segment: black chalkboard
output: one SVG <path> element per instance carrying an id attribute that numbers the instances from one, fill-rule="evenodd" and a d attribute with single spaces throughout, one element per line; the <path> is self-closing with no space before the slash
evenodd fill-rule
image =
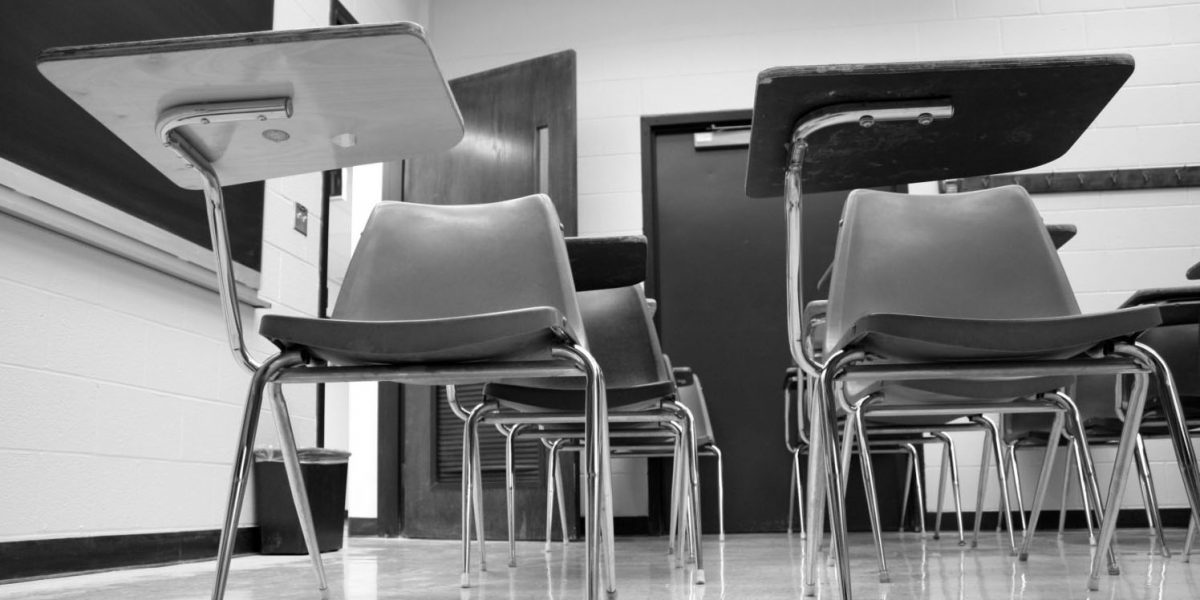
<path id="1" fill-rule="evenodd" d="M 0 130 L 0 156 L 206 248 L 211 248 L 202 192 L 179 189 L 43 77 L 36 68 L 36 58 L 43 49 L 59 46 L 148 40 L 162 38 L 271 30 L 273 18 L 273 0 L 9 0 L 0 5 Z M 261 263 L 263 183 L 252 183 L 225 188 L 233 259 L 257 271 Z"/>

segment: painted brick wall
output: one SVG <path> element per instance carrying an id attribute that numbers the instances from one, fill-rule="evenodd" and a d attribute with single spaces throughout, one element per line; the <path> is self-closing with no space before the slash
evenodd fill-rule
<path id="1" fill-rule="evenodd" d="M 647 115 L 750 108 L 756 72 L 772 66 L 841 62 L 894 61 L 1117 51 L 1132 53 L 1138 65 L 1134 76 L 1076 148 L 1044 169 L 1067 170 L 1196 164 L 1200 157 L 1200 3 L 1162 0 L 755 0 L 734 3 L 711 0 L 576 2 L 542 0 L 505 4 L 503 11 L 487 0 L 430 3 L 430 39 L 449 78 L 567 48 L 576 49 L 578 59 L 579 227 L 583 235 L 641 232 L 640 117 Z M 1077 223 L 1080 236 L 1063 250 L 1063 258 L 1085 311 L 1112 308 L 1134 288 L 1184 284 L 1183 269 L 1200 259 L 1200 190 L 1051 196 L 1037 199 L 1049 222 Z M 1153 444 L 1150 449 L 1164 506 L 1180 506 L 1179 479 L 1165 446 Z M 965 485 L 974 485 L 979 461 L 979 440 L 968 436 L 960 442 Z M 929 481 L 935 481 L 938 456 L 928 461 Z M 1107 469 L 1112 456 L 1099 449 L 1100 469 Z M 973 488 L 963 496 L 966 507 L 974 507 Z M 1131 487 L 1130 502 L 1139 503 Z"/>
<path id="2" fill-rule="evenodd" d="M 0 542 L 42 538 L 211 529 L 219 528 L 249 376 L 231 358 L 216 294 L 7 216 L 0 216 L 0 325 L 6 336 L 0 347 L 0 508 Z M 269 181 L 265 197 L 261 297 L 272 305 L 271 312 L 309 316 L 316 312 L 321 181 L 318 174 Z M 285 387 L 299 444 L 315 444 L 315 397 L 311 386 Z M 312 27 L 327 23 L 329 2 L 277 1 L 276 28 Z M 309 237 L 291 229 L 296 202 L 310 209 Z M 272 418 L 264 413 L 257 445 L 278 445 Z M 253 335 L 250 349 L 261 358 L 272 353 L 272 345 Z M 241 524 L 255 523 L 252 490 Z M 256 331 L 256 315 L 247 309 L 243 315 L 248 333 Z"/>

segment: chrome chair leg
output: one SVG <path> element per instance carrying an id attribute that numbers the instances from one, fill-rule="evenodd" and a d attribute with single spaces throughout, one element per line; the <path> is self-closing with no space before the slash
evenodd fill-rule
<path id="1" fill-rule="evenodd" d="M 278 433 L 282 455 L 292 497 L 305 543 L 317 577 L 319 590 L 326 590 L 328 586 L 321 556 L 317 535 L 300 463 L 289 412 L 282 390 L 281 384 L 273 383 L 270 387 L 276 428 Z"/>
<path id="2" fill-rule="evenodd" d="M 832 405 L 826 406 L 836 393 L 833 382 L 840 361 L 853 356 L 835 353 L 828 361 L 821 374 L 821 394 L 813 404 L 817 406 L 816 421 L 823 434 L 823 446 L 820 451 L 829 458 L 824 462 L 824 472 L 826 481 L 831 534 L 831 547 L 835 557 L 842 598 L 846 600 L 853 598 L 850 574 L 850 560 L 843 503 L 845 493 L 841 483 L 843 479 L 838 462 L 834 458 L 837 451 L 836 428 L 836 410 Z M 813 451 L 810 447 L 810 459 Z"/>
<path id="3" fill-rule="evenodd" d="M 825 464 L 825 426 L 822 422 L 823 414 L 819 406 L 823 401 L 818 395 L 820 391 L 814 390 L 813 398 L 809 405 L 809 448 L 807 477 L 808 481 L 805 508 L 807 512 L 807 537 L 805 541 L 805 550 L 802 556 L 804 596 L 815 596 L 816 592 L 818 568 L 821 562 L 820 549 L 824 533 L 825 498 L 826 494 L 825 486 L 827 481 L 825 470 L 829 468 Z M 833 503 L 839 500 L 838 488 L 834 487 L 831 494 L 834 498 Z M 836 459 L 831 455 L 828 460 L 832 462 Z"/>
<path id="4" fill-rule="evenodd" d="M 688 489 L 691 501 L 687 506 L 690 510 L 692 525 L 690 529 L 696 566 L 695 579 L 695 584 L 705 584 L 705 574 L 703 562 L 701 504 L 699 471 L 698 464 L 698 451 L 696 443 L 694 415 L 685 405 L 674 402 L 668 403 L 683 416 L 684 449 L 686 458 L 688 482 Z"/>
<path id="5" fill-rule="evenodd" d="M 473 459 L 475 455 L 473 434 L 479 421 L 482 417 L 485 404 L 480 404 L 473 408 L 464 424 L 463 437 L 461 484 L 461 515 L 462 549 L 461 547 L 462 569 L 460 580 L 460 586 L 464 588 L 470 587 L 470 542 L 472 530 L 473 495 L 475 491 L 476 481 L 474 475 Z M 482 523 L 477 523 L 478 528 L 482 528 Z"/>
<path id="6" fill-rule="evenodd" d="M 1014 488 L 1016 505 L 1021 527 L 1023 533 L 1027 528 L 1027 522 L 1021 481 L 1019 467 L 1016 456 L 1016 442 L 1006 444 L 1007 468 Z"/>
<path id="7" fill-rule="evenodd" d="M 948 445 L 942 443 L 942 454 L 939 469 L 936 508 L 933 533 L 933 539 L 937 540 L 940 539 L 940 533 L 944 502 L 944 495 L 946 483 L 946 479 L 948 476 Z"/>
<path id="8" fill-rule="evenodd" d="M 569 543 L 569 539 L 567 519 L 566 499 L 563 474 L 564 468 L 564 463 L 561 454 L 566 446 L 564 442 L 552 451 L 557 456 L 556 461 L 557 470 L 554 472 L 555 488 L 555 494 L 557 498 L 560 526 L 561 542 L 564 547 Z"/>
<path id="9" fill-rule="evenodd" d="M 1090 496 L 1091 504 L 1097 523 L 1105 523 L 1105 504 L 1102 503 L 1096 471 L 1088 443 L 1086 433 L 1082 425 L 1082 421 L 1077 410 L 1072 402 L 1073 408 L 1065 426 L 1076 428 L 1074 434 L 1078 463 L 1083 475 L 1081 484 L 1085 494 Z M 1115 551 L 1111 544 L 1097 545 L 1096 556 L 1107 555 L 1110 575 L 1119 575 L 1119 568 Z M 1118 496 L 1113 510 L 1114 534 L 1116 515 L 1119 511 L 1120 501 Z M 1128 472 L 1128 463 L 1126 469 L 1119 472 L 1114 469 L 1114 477 L 1118 476 L 1125 477 Z M 1124 488 L 1122 483 L 1122 494 Z"/>
<path id="10" fill-rule="evenodd" d="M 1100 530 L 1088 580 L 1088 588 L 1092 591 L 1099 591 L 1099 573 L 1104 554 L 1109 554 L 1109 575 L 1119 574 L 1112 548 L 1112 543 L 1115 536 L 1117 516 L 1124 492 L 1128 472 L 1134 451 L 1134 438 L 1140 430 L 1149 382 L 1149 374 L 1138 373 L 1133 376 L 1134 382 L 1126 408 L 1124 425 L 1114 461 L 1114 469 L 1106 504 L 1096 506 L 1097 516 L 1101 518 Z M 1076 443 L 1080 450 L 1081 463 L 1089 463 L 1086 453 L 1086 447 L 1082 443 L 1082 430 Z M 1158 368 L 1152 361 L 1148 361 L 1151 368 Z M 1102 512 L 1105 506 L 1110 507 L 1107 513 Z M 1137 352 L 1126 352 L 1138 357 Z M 1088 471 L 1091 465 L 1083 467 Z"/>
<path id="11" fill-rule="evenodd" d="M 791 479 L 789 485 L 789 494 L 787 514 L 787 526 L 786 530 L 789 536 L 793 533 L 794 511 L 797 507 L 797 487 L 799 474 L 798 467 L 798 450 L 792 450 Z"/>
<path id="12" fill-rule="evenodd" d="M 475 532 L 479 546 L 480 560 L 480 572 L 487 572 L 486 537 L 486 532 L 483 508 L 484 496 L 484 488 L 482 476 L 482 465 L 478 423 L 476 423 L 471 433 L 473 439 L 472 476 L 474 480 L 474 493 L 472 497 L 475 516 Z"/>
<path id="13" fill-rule="evenodd" d="M 1079 483 L 1081 496 L 1083 503 L 1085 515 L 1085 522 L 1088 529 L 1089 539 L 1089 544 L 1093 546 L 1096 544 L 1095 528 L 1097 520 L 1094 516 L 1094 499 L 1088 491 L 1087 478 L 1079 452 L 1079 445 L 1075 443 L 1075 438 L 1072 436 L 1069 438 L 1072 450 L 1072 455 L 1074 459 L 1075 473 Z"/>
<path id="14" fill-rule="evenodd" d="M 1139 478 L 1150 525 L 1154 531 L 1160 548 L 1160 553 L 1163 558 L 1171 558 L 1171 553 L 1165 539 L 1165 534 L 1158 507 L 1157 496 L 1152 475 L 1151 466 L 1142 436 L 1138 435 L 1136 439 L 1135 458 L 1139 474 Z"/>
<path id="15" fill-rule="evenodd" d="M 906 525 L 906 520 L 909 504 L 914 464 L 914 459 L 915 452 L 907 453 L 903 492 L 901 496 L 900 530 L 903 531 Z"/>
<path id="16" fill-rule="evenodd" d="M 709 448 L 716 460 L 717 476 L 718 508 L 719 538 L 720 543 L 725 541 L 725 524 L 724 519 L 725 513 L 724 509 L 723 462 L 723 455 L 719 447 L 714 444 L 710 444 Z"/>
<path id="17" fill-rule="evenodd" d="M 1051 428 L 1049 438 L 1036 488 L 1030 515 L 1024 531 L 1023 539 L 1018 556 L 1019 561 L 1027 561 L 1030 547 L 1050 483 L 1058 446 L 1058 440 L 1061 438 L 1067 411 L 1062 411 L 1055 414 Z M 1065 396 L 1059 395 L 1060 401 L 1065 402 Z M 1010 522 L 1010 535 L 1011 533 L 1011 519 Z"/>
<path id="18" fill-rule="evenodd" d="M 800 452 L 799 449 L 794 453 L 792 466 L 796 499 L 796 509 L 798 520 L 800 539 L 805 539 L 807 534 L 804 504 L 804 493 L 800 469 L 799 456 Z"/>
<path id="19" fill-rule="evenodd" d="M 1071 473 L 1074 457 L 1074 445 L 1068 444 L 1068 451 L 1064 459 L 1064 468 L 1062 476 L 1062 483 L 1060 497 L 1060 505 L 1057 537 L 1060 539 L 1064 536 L 1066 515 L 1068 494 L 1070 489 Z"/>
<path id="20" fill-rule="evenodd" d="M 271 357 L 253 373 L 243 413 L 242 427 L 239 435 L 222 529 L 218 548 L 216 575 L 211 600 L 222 600 L 227 584 L 237 531 L 237 526 L 253 459 L 253 448 L 266 386 L 281 370 L 302 363 L 299 353 L 287 352 Z"/>
<path id="21" fill-rule="evenodd" d="M 999 485 L 999 508 L 1007 528 L 1010 552 L 1014 556 L 1017 552 L 1017 548 L 1009 499 L 1009 485 L 1004 466 L 1004 453 L 999 429 L 993 420 L 984 417 L 978 416 L 971 419 L 989 429 L 992 448 L 994 454 Z"/>
<path id="22" fill-rule="evenodd" d="M 610 490 L 602 490 L 608 475 L 610 460 L 608 441 L 609 436 L 607 404 L 603 374 L 597 362 L 585 349 L 575 344 L 555 354 L 574 360 L 585 373 L 585 412 L 584 437 L 586 482 L 584 487 L 588 489 L 588 517 L 586 525 L 586 559 L 585 584 L 588 600 L 598 600 L 605 591 L 612 593 L 616 591 L 615 573 L 612 556 L 603 556 L 607 547 L 605 537 L 610 540 L 613 533 L 611 510 L 606 510 L 605 503 L 611 501 Z M 608 565 L 606 571 L 601 570 L 601 563 Z"/>
<path id="23" fill-rule="evenodd" d="M 683 441 L 681 435 L 676 435 L 675 450 L 672 459 L 672 474 L 670 508 L 668 554 L 678 554 L 683 550 L 679 540 L 680 529 L 679 525 L 680 513 L 679 509 L 683 485 L 681 477 L 683 460 Z M 676 567 L 682 567 L 681 563 L 677 562 Z"/>
<path id="24" fill-rule="evenodd" d="M 1198 522 L 1195 516 L 1192 516 L 1189 521 L 1183 553 L 1183 558 L 1184 562 L 1190 562 L 1190 556 L 1192 552 L 1193 545 L 1198 526 L 1197 525 Z"/>
<path id="25" fill-rule="evenodd" d="M 610 595 L 616 593 L 615 540 L 615 533 L 613 507 L 611 457 L 611 446 L 609 437 L 607 433 L 607 415 L 605 415 L 605 432 L 604 436 L 598 436 L 603 457 L 600 462 L 601 469 L 600 488 L 603 499 L 601 528 L 603 528 L 604 553 L 601 558 L 605 567 L 605 577 L 606 581 L 605 590 Z"/>
<path id="26" fill-rule="evenodd" d="M 866 496 L 868 514 L 872 529 L 876 549 L 880 583 L 889 583 L 890 579 L 882 538 L 882 530 L 875 484 L 874 470 L 869 449 L 870 445 L 864 415 L 864 411 L 871 398 L 869 397 L 857 403 L 851 416 L 856 422 L 855 428 L 860 450 L 859 454 L 861 470 Z M 843 448 L 853 444 L 853 439 L 849 435 L 843 441 Z"/>
<path id="27" fill-rule="evenodd" d="M 984 501 L 988 485 L 990 464 L 989 448 L 992 434 L 990 429 L 985 428 L 985 439 L 982 447 L 981 458 L 979 473 L 979 479 L 977 483 L 977 494 L 973 537 L 971 543 L 972 548 L 978 547 L 978 541 L 981 528 Z"/>
<path id="28" fill-rule="evenodd" d="M 1165 416 L 1176 457 L 1176 461 L 1186 490 L 1193 518 L 1200 518 L 1200 464 L 1193 446 L 1177 388 L 1172 375 L 1166 364 L 1156 351 L 1142 343 L 1134 343 L 1134 348 L 1150 362 L 1158 379 L 1158 387 L 1161 407 Z"/>
<path id="29" fill-rule="evenodd" d="M 557 451 L 563 440 L 555 440 L 549 448 L 547 453 L 546 484 L 545 541 L 543 551 L 547 553 L 551 551 L 555 499 L 554 495 L 555 483 L 557 476 L 557 465 L 558 455 Z"/>
<path id="30" fill-rule="evenodd" d="M 952 437 L 944 433 L 935 433 L 934 435 L 943 441 L 946 449 L 945 455 L 948 460 L 956 518 L 959 547 L 966 545 L 964 529 L 963 511 L 961 505 L 961 490 L 956 448 Z"/>
<path id="31" fill-rule="evenodd" d="M 923 479 L 921 470 L 914 471 L 917 500 L 917 508 L 919 517 L 918 522 L 918 530 L 922 535 L 926 534 L 925 519 L 926 512 L 925 501 L 925 493 L 922 479 Z M 910 461 L 915 465 L 920 465 L 918 450 L 913 444 L 907 444 L 907 450 L 910 456 Z"/>
<path id="32" fill-rule="evenodd" d="M 522 424 L 517 424 L 507 431 L 505 438 L 505 446 L 506 512 L 508 532 L 509 554 L 509 567 L 514 569 L 517 565 L 516 561 L 515 516 L 515 474 L 513 470 L 514 454 L 514 443 L 517 436 L 524 427 Z"/>

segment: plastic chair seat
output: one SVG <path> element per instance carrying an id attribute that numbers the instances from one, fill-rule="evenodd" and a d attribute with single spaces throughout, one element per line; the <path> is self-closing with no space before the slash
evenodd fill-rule
<path id="1" fill-rule="evenodd" d="M 538 381 L 538 386 L 532 386 L 507 383 L 488 383 L 484 389 L 484 396 L 496 400 L 502 410 L 506 409 L 524 412 L 553 412 L 557 411 L 580 412 L 584 404 L 583 378 L 560 378 L 555 380 Z M 671 380 L 624 387 L 607 387 L 606 392 L 610 411 L 617 409 L 628 410 L 652 410 L 658 408 L 662 400 L 673 397 L 674 387 Z"/>
<path id="2" fill-rule="evenodd" d="M 1158 308 L 1144 307 L 1088 314 L 1022 319 L 980 319 L 880 313 L 863 316 L 853 323 L 838 343 L 837 348 L 849 346 L 896 359 L 918 361 L 1005 359 L 1059 359 L 1073 357 L 1105 341 L 1134 336 L 1161 323 Z"/>
<path id="3" fill-rule="evenodd" d="M 1128 307 L 1149 304 L 1183 302 L 1194 301 L 1200 298 L 1200 285 L 1163 288 L 1151 288 L 1139 290 L 1133 293 L 1121 306 Z"/>
<path id="4" fill-rule="evenodd" d="M 529 308 L 458 317 L 434 319 L 377 321 L 309 318 L 268 314 L 261 319 L 260 333 L 284 349 L 299 348 L 316 357 L 337 365 L 454 362 L 489 360 L 546 359 L 553 342 L 571 334 L 562 312 L 552 307 L 533 307 Z M 579 393 L 579 406 L 583 406 L 583 394 Z"/>

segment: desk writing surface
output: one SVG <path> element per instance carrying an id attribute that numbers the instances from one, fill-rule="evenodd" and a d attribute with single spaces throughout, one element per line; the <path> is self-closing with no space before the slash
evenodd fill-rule
<path id="1" fill-rule="evenodd" d="M 52 49 L 41 55 L 38 68 L 51 81 L 175 183 L 191 190 L 201 188 L 200 178 L 160 141 L 155 128 L 162 111 L 186 104 L 290 97 L 294 114 L 288 119 L 185 126 L 181 131 L 210 160 L 224 185 L 404 158 L 416 154 L 443 151 L 455 145 L 463 135 L 463 124 L 452 96 L 419 26 L 408 23 L 224 35 Z M 291 137 L 278 143 L 262 136 L 267 129 L 283 130 Z"/>
<path id="2" fill-rule="evenodd" d="M 1133 72 L 1133 59 L 1126 54 L 985 60 L 780 67 L 764 70 L 758 75 L 752 125 L 746 191 L 750 197 L 781 197 L 790 139 L 796 124 L 815 111 L 835 105 L 911 101 L 949 101 L 954 107 L 954 116 L 922 127 L 911 123 L 878 123 L 867 129 L 852 123 L 821 130 L 811 136 L 802 169 L 803 190 L 815 192 L 890 185 L 1016 171 L 1042 165 L 1066 153 Z"/>

